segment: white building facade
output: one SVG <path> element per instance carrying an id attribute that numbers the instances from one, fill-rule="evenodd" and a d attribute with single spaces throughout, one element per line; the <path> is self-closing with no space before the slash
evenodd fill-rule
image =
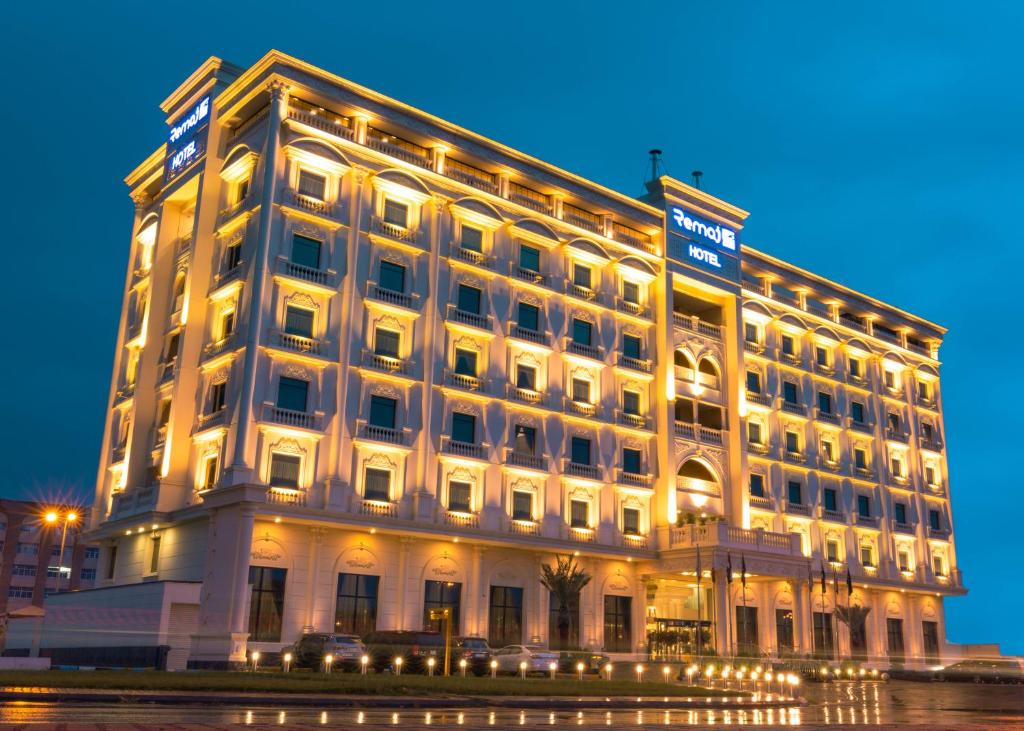
<path id="1" fill-rule="evenodd" d="M 174 600 L 152 598 L 161 627 L 189 640 L 177 655 L 191 667 L 235 667 L 254 649 L 272 654 L 307 631 L 423 628 L 430 607 L 452 606 L 460 634 L 484 636 L 493 644 L 559 643 L 540 567 L 570 553 L 593 578 L 575 605 L 569 644 L 624 656 L 685 657 L 699 649 L 723 654 L 860 656 L 881 666 L 925 664 L 945 652 L 942 597 L 964 592 L 956 565 L 944 450 L 937 353 L 944 329 L 738 243 L 746 212 L 669 177 L 650 182 L 643 201 L 624 196 L 280 53 L 272 52 L 246 70 L 210 58 L 164 103 L 169 139 L 128 177 L 136 212 L 90 539 L 103 544 L 98 584 L 127 597 L 125 586 L 157 581 Z M 852 631 L 832 615 L 850 605 L 870 608 L 865 625 Z M 102 603 L 102 590 L 78 600 Z"/>

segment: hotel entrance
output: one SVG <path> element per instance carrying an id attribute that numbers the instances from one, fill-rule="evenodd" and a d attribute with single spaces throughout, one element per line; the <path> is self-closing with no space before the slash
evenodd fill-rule
<path id="1" fill-rule="evenodd" d="M 710 581 L 702 582 L 699 597 L 695 579 L 679 579 L 659 578 L 650 580 L 647 586 L 648 603 L 646 629 L 647 645 L 651 660 L 685 661 L 701 655 L 716 655 L 714 625 L 713 593 Z"/>

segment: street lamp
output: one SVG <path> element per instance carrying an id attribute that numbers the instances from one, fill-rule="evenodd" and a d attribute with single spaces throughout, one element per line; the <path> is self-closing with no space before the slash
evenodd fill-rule
<path id="1" fill-rule="evenodd" d="M 77 522 L 79 517 L 75 511 L 69 511 L 63 514 L 63 524 L 60 548 L 58 570 L 56 585 L 56 593 L 60 593 L 63 574 L 63 562 L 68 526 Z M 47 524 L 54 525 L 62 518 L 56 510 L 50 510 L 45 513 L 44 519 Z"/>
<path id="2" fill-rule="evenodd" d="M 490 664 L 491 674 L 492 679 L 495 679 L 497 671 L 498 666 L 498 662 L 495 660 L 491 660 Z"/>
<path id="3" fill-rule="evenodd" d="M 293 657 L 292 653 L 288 652 L 283 655 L 283 672 L 288 673 L 290 669 Z"/>

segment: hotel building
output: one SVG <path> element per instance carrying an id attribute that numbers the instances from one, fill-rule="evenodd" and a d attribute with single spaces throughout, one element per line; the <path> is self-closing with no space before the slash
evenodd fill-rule
<path id="1" fill-rule="evenodd" d="M 864 656 L 880 667 L 931 663 L 946 654 L 942 598 L 965 592 L 955 560 L 937 356 L 944 328 L 739 243 L 747 212 L 669 176 L 651 180 L 641 199 L 625 196 L 293 58 L 272 51 L 248 69 L 210 58 L 163 103 L 169 138 L 127 177 L 135 213 L 90 537 L 103 546 L 98 590 L 58 598 L 54 616 L 73 606 L 151 607 L 149 641 L 172 646 L 173 666 L 231 667 L 255 650 L 272 654 L 307 631 L 421 629 L 431 607 L 454 606 L 456 633 L 486 637 L 493 646 L 533 641 L 558 647 L 554 605 L 537 577 L 558 555 L 572 554 L 593 578 L 573 605 L 569 644 L 627 657 L 678 657 L 696 651 L 695 628 L 703 627 L 702 650 L 767 656 Z M 871 610 L 853 632 L 834 615 L 852 605 Z"/>

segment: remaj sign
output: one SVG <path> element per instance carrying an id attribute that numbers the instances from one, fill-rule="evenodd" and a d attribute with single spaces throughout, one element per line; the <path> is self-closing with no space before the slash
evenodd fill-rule
<path id="1" fill-rule="evenodd" d="M 735 230 L 687 210 L 677 205 L 670 205 L 667 211 L 667 217 L 669 233 L 677 234 L 669 239 L 669 255 L 681 261 L 730 279 L 734 279 L 738 277 L 737 235 Z"/>
<path id="2" fill-rule="evenodd" d="M 205 153 L 207 132 L 209 124 L 211 99 L 207 94 L 191 108 L 172 123 L 168 134 L 167 151 L 165 159 L 165 181 L 170 181 L 186 170 Z"/>

